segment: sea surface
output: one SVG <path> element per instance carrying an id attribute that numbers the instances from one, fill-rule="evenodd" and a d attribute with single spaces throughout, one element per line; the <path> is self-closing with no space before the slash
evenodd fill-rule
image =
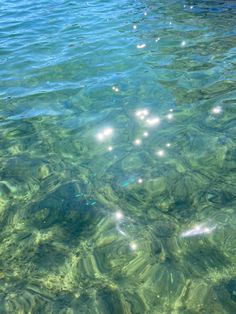
<path id="1" fill-rule="evenodd" d="M 0 0 L 0 314 L 6 314 L 195 314 L 217 314 L 236 313 L 236 56 L 236 1 L 132 0 L 91 0 L 87 1 L 59 0 Z"/>

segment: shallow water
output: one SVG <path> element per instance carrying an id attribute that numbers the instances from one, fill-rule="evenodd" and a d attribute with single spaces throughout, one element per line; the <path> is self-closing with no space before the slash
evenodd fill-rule
<path id="1" fill-rule="evenodd" d="M 236 183 L 235 178 L 236 136 L 236 5 L 235 1 L 100 1 L 9 1 L 3 0 L 0 5 L 0 204 L 0 313 L 130 313 L 134 314 L 153 313 L 236 313 Z"/>

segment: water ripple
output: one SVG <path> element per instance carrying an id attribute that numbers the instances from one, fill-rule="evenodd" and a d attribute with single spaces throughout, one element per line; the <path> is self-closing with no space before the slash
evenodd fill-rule
<path id="1" fill-rule="evenodd" d="M 187 313 L 235 313 L 235 192 L 235 161 L 236 43 L 235 19 L 236 7 L 234 1 L 176 1 L 104 1 L 100 0 L 78 1 L 69 0 L 11 1 L 2 0 L 0 4 L 0 132 L 0 250 L 2 258 L 0 262 L 0 313 L 7 313 Z"/>

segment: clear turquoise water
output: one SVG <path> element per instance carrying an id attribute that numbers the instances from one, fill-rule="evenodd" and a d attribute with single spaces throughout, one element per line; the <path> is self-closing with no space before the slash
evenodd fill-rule
<path id="1" fill-rule="evenodd" d="M 0 260 L 0 313 L 116 313 L 149 314 L 236 313 L 236 175 L 235 168 L 236 146 L 236 5 L 235 1 L 100 1 L 4 1 L 0 3 Z"/>

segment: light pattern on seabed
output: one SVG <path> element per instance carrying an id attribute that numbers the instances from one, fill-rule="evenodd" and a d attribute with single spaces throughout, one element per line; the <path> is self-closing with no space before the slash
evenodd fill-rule
<path id="1" fill-rule="evenodd" d="M 235 13 L 236 7 L 233 1 L 130 1 L 65 1 L 5 1 L 1 2 L 0 23 L 1 56 L 0 79 L 0 240 L 0 313 L 167 313 L 236 313 L 236 266 L 235 159 L 236 45 Z"/>

